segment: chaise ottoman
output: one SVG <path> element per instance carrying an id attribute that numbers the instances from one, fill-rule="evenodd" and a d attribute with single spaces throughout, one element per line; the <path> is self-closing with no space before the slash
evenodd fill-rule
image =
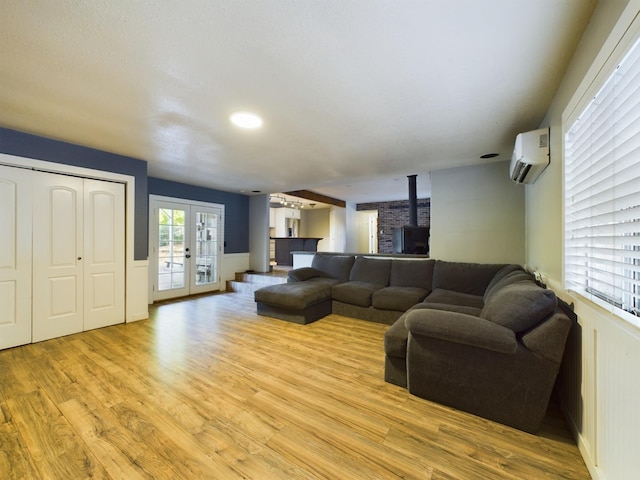
<path id="1" fill-rule="evenodd" d="M 254 296 L 257 306 L 257 314 L 263 315 L 301 324 L 308 324 L 332 313 L 331 287 L 338 281 L 326 278 L 316 278 L 305 282 L 295 282 L 264 287 L 255 291 Z"/>

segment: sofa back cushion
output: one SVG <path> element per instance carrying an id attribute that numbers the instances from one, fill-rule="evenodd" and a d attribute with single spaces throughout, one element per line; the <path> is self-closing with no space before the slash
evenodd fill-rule
<path id="1" fill-rule="evenodd" d="M 495 284 L 506 276 L 515 271 L 520 271 L 524 272 L 521 266 L 513 264 L 509 264 L 500 269 L 493 277 L 489 283 L 484 293 L 485 297 L 485 301 L 486 301 L 488 293 L 493 287 Z"/>
<path id="2" fill-rule="evenodd" d="M 391 259 L 368 258 L 363 256 L 358 256 L 355 260 L 349 276 L 349 281 L 355 281 L 366 282 L 383 286 L 389 285 L 389 281 L 391 266 Z"/>
<path id="3" fill-rule="evenodd" d="M 403 312 L 422 301 L 428 293 L 425 289 L 414 287 L 387 286 L 373 293 L 372 298 L 372 306 L 378 309 L 387 310 L 399 311 Z"/>
<path id="4" fill-rule="evenodd" d="M 539 323 L 553 313 L 557 305 L 557 300 L 554 292 L 540 287 L 532 282 L 519 282 L 504 287 L 492 294 L 482 310 L 480 317 L 503 326 L 517 333 L 525 331 Z"/>
<path id="5" fill-rule="evenodd" d="M 432 279 L 435 260 L 414 260 L 392 259 L 389 285 L 400 287 L 412 287 L 424 289 L 429 293 L 432 289 Z"/>
<path id="6" fill-rule="evenodd" d="M 484 302 L 486 303 L 493 294 L 505 286 L 523 281 L 534 282 L 533 277 L 527 272 L 520 268 L 511 271 L 504 275 L 501 275 L 504 269 L 498 272 L 487 288 L 484 295 Z"/>
<path id="7" fill-rule="evenodd" d="M 345 282 L 349 280 L 349 275 L 355 260 L 355 257 L 351 255 L 335 255 L 315 254 L 312 263 L 313 268 L 322 272 L 327 276 Z"/>
<path id="8" fill-rule="evenodd" d="M 451 262 L 436 260 L 434 268 L 432 290 L 439 288 L 441 289 L 483 296 L 487 287 L 497 272 L 505 266 L 504 264 L 486 264 L 455 262 Z"/>

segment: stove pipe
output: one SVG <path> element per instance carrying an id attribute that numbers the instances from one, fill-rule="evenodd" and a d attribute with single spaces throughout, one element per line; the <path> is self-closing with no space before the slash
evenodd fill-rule
<path id="1" fill-rule="evenodd" d="M 408 175 L 409 197 L 409 226 L 418 226 L 417 217 L 417 198 L 416 179 L 417 175 Z"/>

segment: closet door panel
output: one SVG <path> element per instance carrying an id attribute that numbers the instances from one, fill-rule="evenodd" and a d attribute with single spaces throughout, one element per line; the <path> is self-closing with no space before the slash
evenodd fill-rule
<path id="1" fill-rule="evenodd" d="M 34 185 L 33 198 L 36 206 L 33 215 L 33 341 L 40 341 L 82 331 L 83 325 L 83 180 L 79 178 L 39 172 L 34 172 Z"/>
<path id="2" fill-rule="evenodd" d="M 31 285 L 32 253 L 31 243 L 32 233 L 32 181 L 29 170 L 0 166 L 0 235 L 0 307 L 0 349 L 31 343 Z"/>
<path id="3" fill-rule="evenodd" d="M 85 179 L 84 192 L 84 244 L 85 254 L 84 329 L 88 330 L 124 322 L 125 308 L 124 298 L 125 294 L 124 244 L 125 232 L 124 201 L 124 185 L 115 183 Z"/>

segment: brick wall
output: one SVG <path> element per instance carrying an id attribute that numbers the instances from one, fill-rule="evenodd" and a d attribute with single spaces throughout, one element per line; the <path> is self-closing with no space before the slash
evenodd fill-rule
<path id="1" fill-rule="evenodd" d="M 409 221 L 409 200 L 401 200 L 399 201 L 379 202 L 363 203 L 356 206 L 357 211 L 374 210 L 378 210 L 378 253 L 392 253 L 392 229 L 396 227 L 400 227 L 408 225 Z M 430 226 L 430 198 L 418 199 L 417 203 L 418 211 L 418 226 Z"/>

